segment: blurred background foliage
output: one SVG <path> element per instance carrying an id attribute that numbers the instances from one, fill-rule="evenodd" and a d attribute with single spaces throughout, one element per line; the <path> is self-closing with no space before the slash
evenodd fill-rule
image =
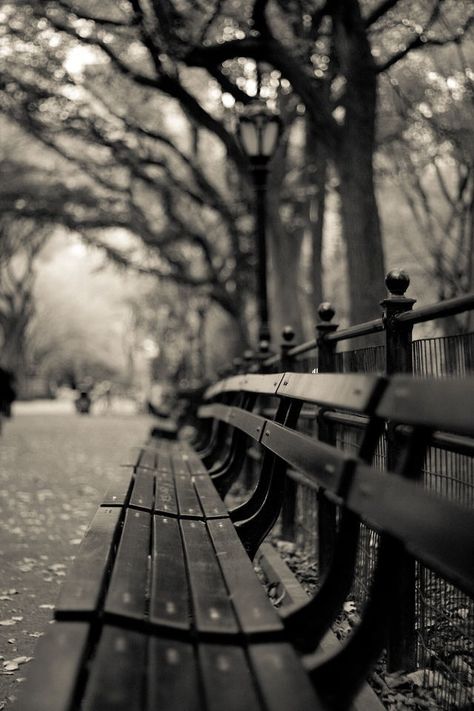
<path id="1" fill-rule="evenodd" d="M 256 333 L 252 188 L 248 166 L 234 137 L 235 116 L 255 98 L 280 111 L 286 128 L 272 167 L 269 190 L 271 323 L 274 344 L 284 324 L 291 323 L 299 339 L 312 337 L 317 306 L 323 299 L 335 303 L 339 322 L 357 322 L 378 316 L 384 272 L 400 265 L 410 272 L 419 303 L 455 296 L 472 289 L 474 238 L 473 7 L 468 0 L 368 0 L 219 1 L 83 0 L 14 1 L 1 3 L 0 16 L 0 241 L 0 333 L 2 365 L 15 370 L 25 395 L 85 377 L 113 380 L 126 389 L 146 390 L 154 380 L 193 381 L 210 375 L 254 342 Z M 447 330 L 466 331 L 472 324 L 450 321 Z"/>

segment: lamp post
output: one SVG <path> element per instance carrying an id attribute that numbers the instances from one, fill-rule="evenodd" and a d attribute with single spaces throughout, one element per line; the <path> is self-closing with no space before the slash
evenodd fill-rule
<path id="1" fill-rule="evenodd" d="M 255 192 L 256 210 L 257 267 L 256 271 L 257 283 L 257 300 L 259 319 L 259 342 L 270 340 L 267 283 L 266 215 L 266 200 L 268 169 L 268 165 L 276 150 L 282 129 L 282 124 L 278 114 L 271 112 L 264 107 L 254 106 L 239 117 L 237 133 L 240 144 L 250 163 Z"/>

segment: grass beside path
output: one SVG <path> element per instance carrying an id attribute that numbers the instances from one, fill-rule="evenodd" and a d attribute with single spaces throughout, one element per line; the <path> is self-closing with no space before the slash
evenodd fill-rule
<path id="1" fill-rule="evenodd" d="M 26 415 L 28 408 L 23 408 L 12 421 L 7 422 L 0 440 L 0 710 L 11 706 L 28 671 L 29 659 L 34 656 L 36 643 L 51 619 L 60 583 L 66 575 L 86 529 L 104 492 L 116 475 L 130 448 L 143 442 L 151 425 L 149 417 L 123 414 L 80 416 L 55 406 Z"/>

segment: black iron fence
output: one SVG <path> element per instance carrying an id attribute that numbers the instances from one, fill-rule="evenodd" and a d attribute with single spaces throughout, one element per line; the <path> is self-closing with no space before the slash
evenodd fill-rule
<path id="1" fill-rule="evenodd" d="M 444 377 L 472 373 L 474 362 L 474 333 L 415 339 L 412 331 L 417 324 L 470 311 L 474 305 L 474 293 L 427 307 L 413 309 L 415 300 L 404 296 L 410 280 L 403 271 L 389 273 L 385 282 L 390 295 L 381 302 L 384 314 L 378 319 L 341 330 L 334 322 L 334 311 L 329 304 L 320 305 L 316 339 L 294 347 L 290 329 L 285 331 L 280 353 L 261 360 L 259 366 L 268 371 L 332 372 L 403 373 Z M 473 662 L 474 618 L 474 602 L 429 569 L 406 557 L 404 599 L 400 600 L 397 622 L 390 636 L 387 659 L 389 669 L 421 670 L 425 686 L 429 687 L 439 709 L 471 709 L 474 702 L 474 666 Z M 316 550 L 316 562 L 321 575 L 330 556 L 330 548 L 337 526 L 338 512 L 296 473 L 289 471 L 288 476 L 287 499 L 282 516 L 284 537 L 294 539 L 305 551 Z M 435 436 L 424 465 L 424 485 L 429 488 L 466 506 L 474 506 L 474 442 L 467 438 L 452 438 L 440 433 Z M 363 419 L 335 413 L 318 413 L 305 412 L 299 426 L 304 432 L 319 429 L 319 436 L 346 450 L 357 447 L 364 424 Z M 377 554 L 378 536 L 374 531 L 362 526 L 358 556 L 357 581 L 352 592 L 353 599 L 359 606 L 364 604 Z M 403 435 L 403 428 L 396 430 L 388 424 L 374 461 L 389 465 L 396 459 L 397 439 Z"/>

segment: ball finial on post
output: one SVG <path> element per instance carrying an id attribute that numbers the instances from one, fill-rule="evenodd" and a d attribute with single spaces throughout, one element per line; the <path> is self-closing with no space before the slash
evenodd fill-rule
<path id="1" fill-rule="evenodd" d="M 393 269 L 386 275 L 385 284 L 391 295 L 396 296 L 404 296 L 404 295 L 408 288 L 410 283 L 410 278 L 407 272 L 402 269 Z"/>
<path id="2" fill-rule="evenodd" d="M 289 343 L 293 340 L 295 336 L 295 332 L 291 326 L 288 325 L 283 328 L 282 333 L 282 338 L 285 343 Z"/>
<path id="3" fill-rule="evenodd" d="M 293 328 L 289 325 L 288 325 L 283 328 L 281 335 L 282 339 L 280 346 L 280 361 L 281 369 L 286 372 L 292 370 L 292 359 L 289 355 L 289 353 L 293 347 L 293 342 L 295 335 Z"/>
<path id="4" fill-rule="evenodd" d="M 318 308 L 318 315 L 321 321 L 328 323 L 334 318 L 335 314 L 335 310 L 330 302 L 322 302 Z"/>
<path id="5" fill-rule="evenodd" d="M 269 353 L 270 345 L 269 340 L 265 339 L 261 339 L 259 342 L 259 353 L 262 354 L 267 354 Z"/>

